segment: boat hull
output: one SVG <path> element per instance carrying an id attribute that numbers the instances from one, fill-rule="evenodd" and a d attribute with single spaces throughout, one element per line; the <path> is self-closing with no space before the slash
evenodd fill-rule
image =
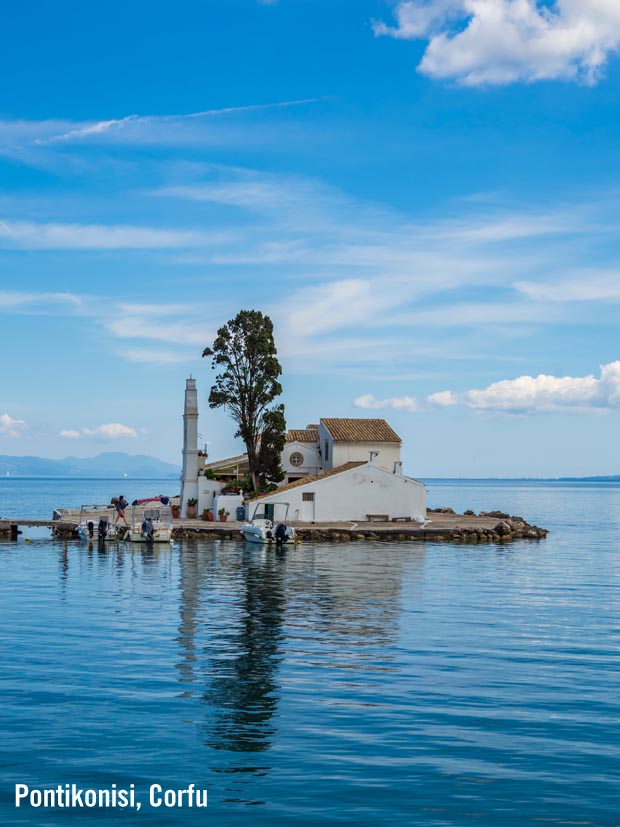
<path id="1" fill-rule="evenodd" d="M 87 542 L 117 542 L 121 539 L 117 532 L 116 527 L 108 527 L 108 530 L 105 536 L 100 536 L 96 524 L 93 533 L 91 534 L 87 526 L 79 525 L 77 529 L 78 538 L 82 541 Z"/>
<path id="2" fill-rule="evenodd" d="M 240 533 L 246 542 L 258 544 L 276 544 L 278 541 L 273 530 L 250 525 L 245 525 L 241 528 Z M 280 542 L 284 544 L 295 543 L 295 538 L 294 529 L 287 527 L 287 535 Z"/>
<path id="3" fill-rule="evenodd" d="M 128 539 L 134 543 L 170 543 L 172 539 L 172 527 L 156 528 L 153 532 L 152 537 L 148 537 L 142 530 L 141 527 L 130 529 Z"/>

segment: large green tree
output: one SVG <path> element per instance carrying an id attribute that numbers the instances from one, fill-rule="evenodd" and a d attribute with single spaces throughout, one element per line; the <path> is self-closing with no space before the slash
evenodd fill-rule
<path id="1" fill-rule="evenodd" d="M 284 475 L 279 458 L 285 443 L 286 422 L 284 416 L 284 406 L 272 404 L 283 390 L 279 381 L 282 370 L 278 360 L 271 319 L 257 310 L 243 310 L 219 329 L 213 345 L 204 349 L 203 357 L 212 357 L 212 368 L 219 371 L 209 395 L 210 408 L 224 407 L 236 422 L 239 427 L 235 435 L 241 437 L 246 447 L 251 478 L 255 490 L 283 479 Z"/>

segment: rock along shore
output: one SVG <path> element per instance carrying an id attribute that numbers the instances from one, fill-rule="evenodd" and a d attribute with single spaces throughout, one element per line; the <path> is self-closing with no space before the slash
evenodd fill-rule
<path id="1" fill-rule="evenodd" d="M 411 522 L 389 522 L 293 523 L 300 541 L 323 542 L 380 541 L 389 542 L 422 541 L 468 544 L 491 543 L 507 543 L 517 540 L 540 540 L 547 536 L 548 530 L 530 524 L 522 517 L 509 515 L 499 511 L 457 514 L 449 508 L 429 510 L 427 515 L 429 522 L 424 526 Z M 240 540 L 241 522 L 207 522 L 195 519 L 175 519 L 172 537 L 176 540 L 195 538 L 230 539 Z M 17 526 L 46 525 L 52 529 L 53 536 L 59 539 L 75 539 L 80 512 L 63 511 L 61 520 L 47 521 L 10 519 L 0 520 L 0 537 L 7 539 L 17 539 Z"/>
<path id="2" fill-rule="evenodd" d="M 379 541 L 394 542 L 417 541 L 446 542 L 467 544 L 490 543 L 507 543 L 517 540 L 543 540 L 548 534 L 547 530 L 528 523 L 523 517 L 510 515 L 500 512 L 481 512 L 480 516 L 471 512 L 461 515 L 449 509 L 439 509 L 428 513 L 429 523 L 425 526 L 412 523 L 397 522 L 323 523 L 293 523 L 298 538 L 303 541 L 322 542 Z M 195 520 L 176 520 L 173 535 L 177 540 L 209 536 L 221 538 L 238 539 L 241 522 L 212 523 Z"/>

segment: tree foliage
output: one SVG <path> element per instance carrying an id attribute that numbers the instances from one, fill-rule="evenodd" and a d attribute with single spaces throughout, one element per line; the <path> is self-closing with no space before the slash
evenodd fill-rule
<path id="1" fill-rule="evenodd" d="M 258 453 L 258 483 L 262 489 L 274 483 L 279 482 L 284 478 L 284 472 L 281 463 L 281 456 L 286 440 L 286 423 L 284 413 L 284 406 L 280 404 L 265 413 L 263 420 L 264 427 L 261 435 Z"/>
<path id="2" fill-rule="evenodd" d="M 271 319 L 257 310 L 243 310 L 219 329 L 213 345 L 204 349 L 203 357 L 212 357 L 212 369 L 220 371 L 210 391 L 209 404 L 211 408 L 224 407 L 238 425 L 237 434 L 244 442 L 247 450 L 250 474 L 255 489 L 282 480 L 284 476 L 280 462 L 280 455 L 284 446 L 286 425 L 283 405 L 271 405 L 283 390 L 279 381 L 282 370 L 278 360 Z"/>

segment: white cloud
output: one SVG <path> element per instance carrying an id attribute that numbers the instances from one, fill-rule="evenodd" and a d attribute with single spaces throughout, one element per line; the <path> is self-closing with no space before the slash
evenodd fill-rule
<path id="1" fill-rule="evenodd" d="M 143 348 L 134 348 L 119 354 L 129 361 L 138 363 L 163 365 L 168 364 L 177 364 L 194 360 L 200 355 L 198 351 L 191 353 Z"/>
<path id="2" fill-rule="evenodd" d="M 406 396 L 377 400 L 370 393 L 354 399 L 354 405 L 358 408 L 403 410 L 417 412 L 435 407 L 444 408 L 461 405 L 479 412 L 488 412 L 512 414 L 528 414 L 563 411 L 589 411 L 600 412 L 620 408 L 620 360 L 601 366 L 600 376 L 572 377 L 558 377 L 542 374 L 535 377 L 525 375 L 515 379 L 498 381 L 483 389 L 475 389 L 462 392 L 442 391 L 427 396 L 422 405 L 415 397 Z"/>
<path id="3" fill-rule="evenodd" d="M 5 413 L 0 416 L 0 435 L 16 438 L 20 436 L 27 426 L 25 421 L 12 418 L 9 414 Z"/>
<path id="4" fill-rule="evenodd" d="M 170 186 L 158 190 L 153 194 L 194 201 L 218 204 L 246 209 L 262 213 L 280 212 L 286 215 L 291 210 L 307 212 L 314 209 L 321 203 L 326 204 L 337 199 L 338 195 L 328 187 L 312 179 L 298 176 L 273 175 L 238 169 L 233 171 L 226 169 L 226 176 L 193 184 Z"/>
<path id="5" fill-rule="evenodd" d="M 617 232 L 613 197 L 600 204 L 511 207 L 495 195 L 454 203 L 446 216 L 416 220 L 404 213 L 347 196 L 310 178 L 268 174 L 208 164 L 184 163 L 167 168 L 166 180 L 180 186 L 154 192 L 187 198 L 193 203 L 174 205 L 173 214 L 190 215 L 193 227 L 208 228 L 215 219 L 226 242 L 207 246 L 213 237 L 199 233 L 203 246 L 180 234 L 163 242 L 179 245 L 155 256 L 158 265 L 152 286 L 138 272 L 115 302 L 94 295 L 62 300 L 67 302 L 67 315 L 87 317 L 104 331 L 106 348 L 134 363 L 171 364 L 197 359 L 221 322 L 238 310 L 239 292 L 231 291 L 230 283 L 243 284 L 244 301 L 257 303 L 275 320 L 279 350 L 292 369 L 307 372 L 364 370 L 383 361 L 392 372 L 410 373 L 421 365 L 420 348 L 439 340 L 438 352 L 433 354 L 433 370 L 444 370 L 437 362 L 462 358 L 462 353 L 479 353 L 484 335 L 512 336 L 556 323 L 588 324 L 600 308 L 540 300 L 532 291 L 575 276 L 575 261 L 602 261 L 607 274 Z M 106 225 L 31 223 L 26 238 L 33 239 L 41 227 L 70 227 L 70 239 L 54 230 L 50 244 L 118 244 L 161 243 L 162 232 L 153 227 L 122 227 L 124 231 L 148 231 L 149 236 L 116 237 Z M 27 308 L 30 294 L 0 294 L 0 305 Z M 173 284 L 176 262 L 184 257 L 201 265 L 199 270 L 182 270 L 183 284 Z M 45 214 L 45 203 L 20 206 L 20 212 L 37 218 Z M 212 203 L 243 208 L 248 213 L 239 217 L 234 210 L 212 209 Z M 161 265 L 170 266 L 170 284 L 163 285 Z M 148 191 L 148 211 L 153 209 L 153 189 Z M 488 358 L 502 359 L 499 347 Z M 17 243 L 11 236 L 1 242 Z"/>
<path id="6" fill-rule="evenodd" d="M 450 391 L 444 391 L 431 394 L 426 400 L 428 404 L 443 407 L 449 407 L 458 404 L 458 399 L 456 395 Z"/>
<path id="7" fill-rule="evenodd" d="M 101 425 L 91 429 L 85 427 L 79 430 L 71 429 L 61 431 L 59 435 L 64 438 L 71 439 L 79 439 L 85 437 L 93 437 L 98 439 L 113 440 L 121 438 L 131 438 L 137 436 L 137 432 L 132 428 L 119 423 L 111 423 Z"/>
<path id="8" fill-rule="evenodd" d="M 285 319 L 288 334 L 294 336 L 308 336 L 353 326 L 372 316 L 383 304 L 381 296 L 374 294 L 372 282 L 361 279 L 347 279 L 297 291 L 289 302 L 288 309 L 281 308 L 278 315 Z"/>
<path id="9" fill-rule="evenodd" d="M 177 322 L 165 323 L 160 322 L 150 314 L 146 318 L 136 315 L 123 317 L 109 321 L 107 327 L 117 337 L 127 339 L 134 338 L 168 342 L 174 344 L 187 344 L 205 347 L 212 336 L 206 325 L 202 325 L 194 321 L 182 320 Z"/>
<path id="10" fill-rule="evenodd" d="M 454 395 L 457 402 L 480 411 L 491 411 L 513 413 L 530 413 L 563 410 L 604 410 L 620 406 L 620 360 L 601 366 L 600 378 L 596 378 L 592 375 L 584 377 L 558 377 L 542 374 L 536 377 L 522 376 L 512 380 L 504 380 L 494 383 L 482 390 L 472 390 Z"/>
<path id="11" fill-rule="evenodd" d="M 101 437 L 107 439 L 114 439 L 130 437 L 136 437 L 137 435 L 136 431 L 132 428 L 119 423 L 111 423 L 101 425 L 93 429 L 82 428 L 84 434 L 90 436 Z"/>
<path id="12" fill-rule="evenodd" d="M 573 278 L 561 281 L 540 284 L 527 281 L 514 283 L 514 288 L 534 301 L 555 303 L 588 302 L 610 301 L 615 302 L 620 301 L 620 275 L 617 271 L 609 274 L 590 272 L 583 273 L 577 278 Z"/>
<path id="13" fill-rule="evenodd" d="M 224 240 L 221 234 L 210 234 L 194 231 L 124 225 L 115 225 L 40 223 L 24 221 L 12 221 L 10 225 L 11 233 L 0 232 L 0 244 L 5 247 L 23 247 L 27 249 L 71 249 L 75 250 L 106 249 L 149 249 L 202 246 Z"/>
<path id="14" fill-rule="evenodd" d="M 19 310 L 30 307 L 39 306 L 45 307 L 54 304 L 77 306 L 81 305 L 81 299 L 70 293 L 21 292 L 15 291 L 8 291 L 0 290 L 0 311 L 5 310 Z"/>
<path id="15" fill-rule="evenodd" d="M 521 81 L 560 80 L 578 80 L 593 84 L 600 76 L 610 56 L 620 49 L 620 4 L 615 0 L 557 0 L 551 3 L 546 0 L 407 0 L 396 7 L 396 27 L 375 22 L 374 33 L 404 39 L 428 39 L 428 45 L 419 67 L 421 72 L 435 78 L 454 79 L 463 85 L 504 84 Z"/>
<path id="16" fill-rule="evenodd" d="M 376 400 L 372 394 L 366 394 L 355 399 L 353 405 L 358 408 L 376 410 L 388 408 L 399 411 L 417 412 L 421 410 L 420 404 L 416 398 L 408 396 L 398 397 L 394 397 L 382 400 Z"/>
<path id="17" fill-rule="evenodd" d="M 121 314 L 133 316 L 134 315 L 156 317 L 187 314 L 195 311 L 196 304 L 166 303 L 168 304 L 146 303 L 119 303 L 118 310 Z"/>

